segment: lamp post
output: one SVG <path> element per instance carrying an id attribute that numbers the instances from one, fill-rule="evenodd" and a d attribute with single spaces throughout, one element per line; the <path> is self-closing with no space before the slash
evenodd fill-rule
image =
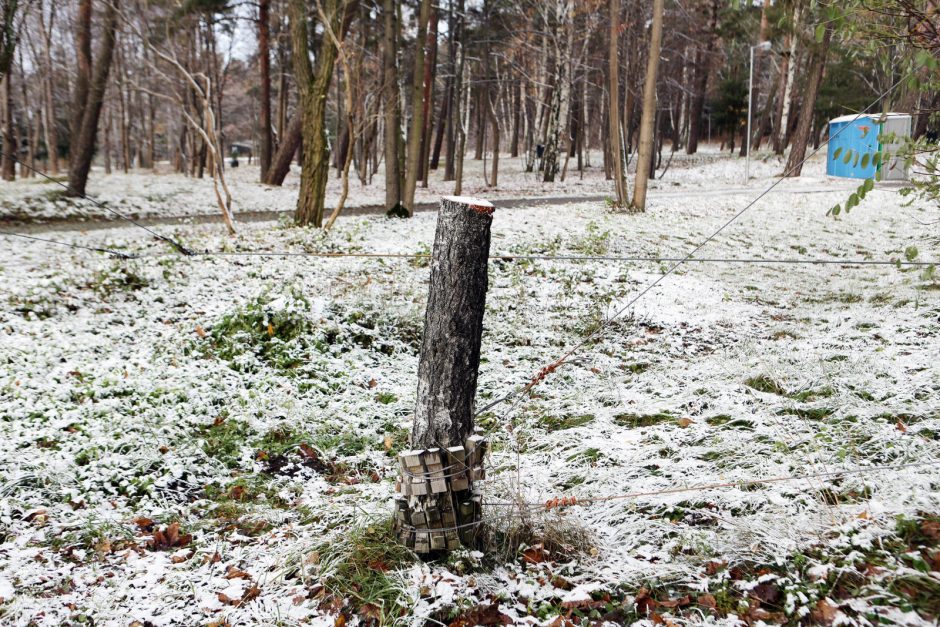
<path id="1" fill-rule="evenodd" d="M 745 177 L 744 181 L 746 185 L 749 180 L 749 170 L 751 134 L 752 103 L 753 95 L 753 84 L 754 54 L 755 50 L 765 51 L 770 49 L 772 45 L 770 41 L 764 41 L 750 47 L 750 66 L 748 88 L 748 103 L 747 126 L 746 138 L 744 138 L 746 159 Z"/>

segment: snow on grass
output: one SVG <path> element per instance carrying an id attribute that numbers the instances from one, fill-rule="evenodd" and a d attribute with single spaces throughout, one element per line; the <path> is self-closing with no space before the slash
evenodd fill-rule
<path id="1" fill-rule="evenodd" d="M 55 183 L 38 176 L 5 183 L 0 188 L 0 219 L 27 221 L 41 219 L 119 219 L 117 213 L 134 218 L 163 218 L 219 214 L 210 178 L 191 178 L 173 172 L 166 163 L 158 165 L 158 175 L 144 169 L 106 174 L 96 168 L 90 177 L 88 195 L 106 208 L 86 200 L 67 198 L 64 194 L 65 178 L 59 177 Z M 583 177 L 575 170 L 571 170 L 564 181 L 543 184 L 541 172 L 525 172 L 525 158 L 502 157 L 499 185 L 491 188 L 483 177 L 483 161 L 466 160 L 463 194 L 491 199 L 510 198 L 569 197 L 589 195 L 610 196 L 610 181 L 605 179 L 601 154 L 593 154 L 594 165 L 586 167 Z M 714 151 L 690 156 L 678 152 L 661 178 L 650 182 L 650 189 L 670 193 L 691 188 L 705 190 L 719 183 L 743 191 L 783 171 L 785 161 L 774 155 L 754 156 L 751 166 L 752 180 L 746 187 L 743 180 L 744 160 L 737 158 L 726 159 Z M 234 216 L 254 212 L 291 211 L 295 208 L 299 182 L 299 168 L 295 166 L 281 187 L 260 185 L 258 167 L 243 165 L 238 168 L 227 168 L 226 177 L 234 198 Z M 384 170 L 380 169 L 365 186 L 352 174 L 346 207 L 378 207 L 384 204 Z M 454 193 L 454 182 L 445 180 L 442 168 L 432 174 L 428 187 L 418 186 L 415 197 L 418 203 L 437 202 L 441 196 Z M 806 165 L 804 177 L 782 181 L 783 189 L 799 190 L 826 182 L 824 162 L 818 157 Z M 326 204 L 332 207 L 338 200 L 342 190 L 341 180 L 335 169 L 331 169 L 327 187 Z"/>
<path id="2" fill-rule="evenodd" d="M 654 603 L 691 594 L 692 613 L 773 621 L 811 615 L 858 622 L 884 619 L 907 624 L 935 620 L 936 573 L 917 551 L 931 527 L 905 521 L 940 511 L 936 466 L 615 500 L 551 512 L 525 510 L 543 547 L 522 560 L 518 554 L 460 552 L 446 561 L 420 565 L 382 548 L 394 477 L 394 453 L 406 444 L 413 410 L 418 351 L 429 269 L 424 259 L 273 257 L 181 257 L 136 228 L 49 233 L 48 237 L 152 255 L 131 262 L 44 244 L 11 241 L 0 256 L 4 296 L 0 350 L 0 617 L 13 624 L 55 624 L 92 618 L 98 623 L 331 623 L 341 611 L 352 621 L 378 615 L 414 624 L 453 618 L 468 608 L 547 625 L 562 611 L 620 623 L 683 609 Z M 493 439 L 487 511 L 498 537 L 513 517 L 502 503 L 519 499 L 535 504 L 560 496 L 589 497 L 887 465 L 936 462 L 940 453 L 940 378 L 936 365 L 940 312 L 938 284 L 920 268 L 688 264 L 662 282 L 520 403 L 498 405 L 478 419 Z M 611 214 L 597 201 L 496 211 L 491 250 L 508 258 L 491 262 L 478 400 L 481 406 L 509 392 L 602 324 L 671 264 L 510 259 L 519 254 L 683 255 L 745 205 L 750 195 L 689 192 L 653 195 L 646 215 Z M 845 194 L 772 193 L 702 251 L 705 257 L 899 258 L 915 244 L 923 259 L 936 260 L 937 238 L 919 223 L 929 217 L 926 207 L 903 208 L 896 192 L 879 189 L 846 220 L 827 219 L 824 212 Z M 242 224 L 234 241 L 213 225 L 158 227 L 198 250 L 422 252 L 431 247 L 436 215 L 427 212 L 409 220 L 342 217 L 331 235 L 269 223 Z M 845 573 L 857 562 L 875 568 L 846 595 Z M 158 184 L 190 194 L 189 181 L 162 175 Z M 118 192 L 148 207 L 144 186 Z"/>

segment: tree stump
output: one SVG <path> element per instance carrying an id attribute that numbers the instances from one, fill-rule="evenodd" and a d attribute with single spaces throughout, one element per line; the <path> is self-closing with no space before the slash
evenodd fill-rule
<path id="1" fill-rule="evenodd" d="M 430 287 L 419 364 L 416 412 L 411 439 L 413 450 L 401 453 L 395 520 L 401 540 L 419 553 L 453 549 L 472 542 L 481 517 L 481 500 L 478 482 L 484 478 L 483 461 L 487 446 L 486 440 L 474 432 L 473 417 L 487 285 L 487 275 L 493 205 L 487 201 L 462 197 L 444 197 L 441 201 L 431 263 Z"/>

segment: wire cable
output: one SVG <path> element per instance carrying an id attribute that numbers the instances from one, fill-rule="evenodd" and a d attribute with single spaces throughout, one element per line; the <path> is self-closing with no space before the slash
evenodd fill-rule
<path id="1" fill-rule="evenodd" d="M 109 212 L 139 228 L 144 230 L 154 237 L 169 244 L 181 254 L 185 256 L 191 256 L 193 252 L 171 237 L 161 234 L 118 211 L 109 207 L 84 193 L 79 195 L 79 197 L 92 203 L 101 209 Z M 15 162 L 34 173 L 59 186 L 69 191 L 69 186 L 20 160 L 14 155 L 7 155 Z M 5 154 L 0 150 L 0 158 Z"/>
<path id="2" fill-rule="evenodd" d="M 10 231 L 0 230 L 0 235 L 14 237 L 51 244 L 63 246 L 108 254 L 120 259 L 128 260 L 134 258 L 134 255 L 117 251 L 111 249 L 95 247 L 38 237 Z"/>

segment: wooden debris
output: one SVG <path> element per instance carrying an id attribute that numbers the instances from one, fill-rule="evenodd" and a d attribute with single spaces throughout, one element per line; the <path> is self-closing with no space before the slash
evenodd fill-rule
<path id="1" fill-rule="evenodd" d="M 400 476 L 396 484 L 398 495 L 395 500 L 394 517 L 398 537 L 404 544 L 418 553 L 458 549 L 462 544 L 472 546 L 482 514 L 482 500 L 477 483 L 485 478 L 483 463 L 487 448 L 487 440 L 479 435 L 470 435 L 463 446 L 406 451 L 399 454 Z"/>

